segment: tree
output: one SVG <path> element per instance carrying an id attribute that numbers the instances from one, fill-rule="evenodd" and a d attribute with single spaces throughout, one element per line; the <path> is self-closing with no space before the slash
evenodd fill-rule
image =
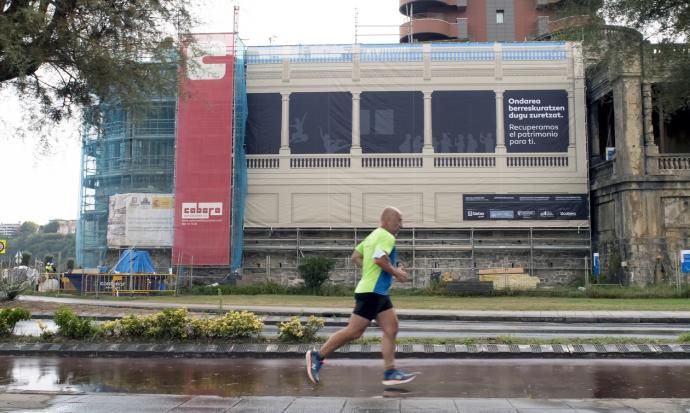
<path id="1" fill-rule="evenodd" d="M 39 225 L 34 222 L 30 221 L 26 221 L 21 224 L 19 231 L 19 235 L 25 236 L 37 233 L 39 229 Z"/>
<path id="2" fill-rule="evenodd" d="M 22 253 L 21 258 L 21 265 L 25 266 L 29 266 L 31 261 L 32 255 L 29 253 Z"/>
<path id="3" fill-rule="evenodd" d="M 161 70 L 161 67 L 177 67 L 179 57 L 177 39 L 185 40 L 194 21 L 189 10 L 189 0 L 0 0 L 0 86 L 12 85 L 24 97 L 35 98 L 41 108 L 40 116 L 54 122 L 71 117 L 78 108 L 88 107 L 102 101 L 117 101 L 126 105 L 148 99 L 152 96 L 168 95 L 177 89 L 176 70 Z"/>
<path id="4" fill-rule="evenodd" d="M 658 42 L 665 42 L 688 41 L 690 33 L 690 3 L 685 0 L 606 0 L 603 13 L 610 21 L 622 24 L 640 31 L 647 35 L 656 37 Z"/>
<path id="5" fill-rule="evenodd" d="M 558 7 L 557 18 L 570 17 L 576 25 L 556 32 L 551 38 L 566 40 L 582 40 L 589 61 L 597 61 L 599 68 L 612 68 L 618 70 L 634 66 L 639 67 L 647 81 L 655 80 L 656 101 L 664 106 L 667 114 L 690 106 L 690 46 L 687 42 L 690 37 L 690 3 L 686 0 L 566 0 Z"/>
<path id="6" fill-rule="evenodd" d="M 44 225 L 41 230 L 41 232 L 46 233 L 57 233 L 59 229 L 60 225 L 58 220 L 50 220 L 48 224 Z"/>
<path id="7" fill-rule="evenodd" d="M 328 280 L 330 270 L 334 268 L 335 264 L 335 261 L 329 258 L 316 256 L 317 257 L 306 257 L 301 260 L 298 266 L 298 271 L 299 275 L 304 281 L 305 287 L 313 291 L 315 291 L 320 288 L 323 283 Z"/>
<path id="8" fill-rule="evenodd" d="M 656 85 L 661 99 L 667 110 L 681 109 L 685 107 L 690 108 L 690 43 L 690 3 L 686 0 L 606 0 L 603 10 L 603 14 L 608 20 L 632 28 L 641 32 L 645 38 L 657 44 L 654 56 L 648 53 L 646 71 L 647 78 L 663 76 L 665 81 Z M 650 62 L 652 56 L 654 60 Z"/>

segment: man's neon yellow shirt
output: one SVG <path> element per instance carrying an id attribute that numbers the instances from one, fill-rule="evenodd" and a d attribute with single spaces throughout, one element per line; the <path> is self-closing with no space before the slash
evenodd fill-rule
<path id="1" fill-rule="evenodd" d="M 384 229 L 379 227 L 367 236 L 361 243 L 356 246 L 356 250 L 362 255 L 362 277 L 355 290 L 355 293 L 375 293 L 383 295 L 388 295 L 388 291 L 392 283 L 393 276 L 379 267 L 374 261 L 375 257 L 385 253 L 389 258 L 392 265 L 396 265 L 397 254 L 394 235 Z"/>

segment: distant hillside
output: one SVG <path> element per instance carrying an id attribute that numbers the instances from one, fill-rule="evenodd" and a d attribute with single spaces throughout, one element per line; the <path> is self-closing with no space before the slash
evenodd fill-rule
<path id="1" fill-rule="evenodd" d="M 29 265 L 34 266 L 35 260 L 43 261 L 47 255 L 54 257 L 54 263 L 59 265 L 58 271 L 63 271 L 69 259 L 75 259 L 75 245 L 76 243 L 75 234 L 69 234 L 65 235 L 53 232 L 47 233 L 34 228 L 30 225 L 23 225 L 23 232 L 18 235 L 10 236 L 6 237 L 7 241 L 7 253 L 0 255 L 0 262 L 2 267 L 14 265 L 14 258 L 17 251 L 24 253 L 30 253 L 32 257 Z M 57 261 L 60 256 L 60 262 Z"/>

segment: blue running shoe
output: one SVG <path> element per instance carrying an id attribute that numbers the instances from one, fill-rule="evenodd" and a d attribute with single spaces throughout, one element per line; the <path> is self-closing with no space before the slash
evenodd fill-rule
<path id="1" fill-rule="evenodd" d="M 307 366 L 307 374 L 309 379 L 315 384 L 319 384 L 319 371 L 323 364 L 323 360 L 317 351 L 308 350 L 305 355 Z"/>
<path id="2" fill-rule="evenodd" d="M 396 369 L 391 369 L 384 372 L 384 378 L 381 384 L 388 386 L 404 384 L 410 382 L 416 378 L 417 373 L 406 373 L 400 370 Z"/>

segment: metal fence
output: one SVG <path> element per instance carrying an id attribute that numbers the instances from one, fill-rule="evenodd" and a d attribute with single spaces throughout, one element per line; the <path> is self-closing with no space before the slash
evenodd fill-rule
<path id="1" fill-rule="evenodd" d="M 146 294 L 160 293 L 161 294 L 176 294 L 177 286 L 177 274 L 118 273 L 116 274 L 58 274 L 57 278 L 59 281 L 59 290 L 63 292 L 76 292 L 82 295 L 112 295 L 116 296 L 123 295 Z M 51 273 L 46 275 L 50 277 Z"/>

